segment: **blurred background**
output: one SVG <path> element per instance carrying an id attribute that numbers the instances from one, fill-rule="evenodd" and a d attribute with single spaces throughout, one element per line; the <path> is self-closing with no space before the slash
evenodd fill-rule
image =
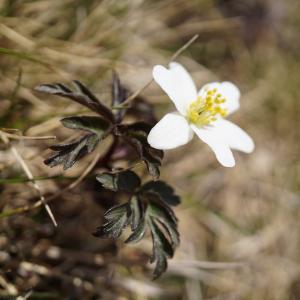
<path id="1" fill-rule="evenodd" d="M 103 0 L 0 0 L 0 127 L 17 129 L 27 136 L 57 136 L 58 141 L 70 139 L 70 130 L 62 128 L 59 121 L 62 117 L 86 112 L 79 105 L 57 97 L 41 95 L 33 90 L 37 84 L 53 82 L 69 82 L 74 79 L 81 80 L 106 103 L 110 104 L 110 91 L 112 68 L 117 71 L 123 83 L 132 91 L 139 89 L 151 79 L 152 67 L 156 64 L 166 64 L 173 54 L 196 33 L 199 37 L 177 60 L 190 71 L 199 88 L 204 84 L 216 80 L 231 80 L 242 90 L 241 109 L 229 118 L 252 135 L 257 149 L 250 155 L 235 153 L 237 164 L 235 168 L 227 169 L 218 164 L 209 148 L 196 138 L 186 146 L 166 153 L 160 175 L 176 188 L 176 192 L 182 197 L 182 204 L 176 208 L 181 236 L 181 244 L 169 265 L 168 271 L 159 280 L 151 281 L 148 257 L 151 250 L 151 240 L 146 239 L 134 246 L 128 246 L 119 241 L 95 239 L 91 234 L 102 221 L 103 211 L 112 205 L 111 194 L 105 196 L 91 176 L 52 201 L 50 205 L 59 227 L 54 227 L 43 208 L 10 216 L 0 213 L 0 299 L 147 299 L 230 300 L 237 299 L 269 300 L 300 299 L 300 200 L 299 125 L 300 41 L 299 37 L 300 15 L 299 1 L 295 0 Z M 81 174 L 93 157 L 88 156 L 66 173 L 59 167 L 50 169 L 42 163 L 49 154 L 48 146 L 52 144 L 51 140 L 18 140 L 8 141 L 23 157 L 45 195 L 51 195 L 61 190 Z M 37 197 L 8 145 L 0 141 L 0 211 L 35 203 Z M 157 118 L 172 110 L 172 104 L 157 84 L 153 83 L 142 92 L 142 97 L 152 104 Z"/>

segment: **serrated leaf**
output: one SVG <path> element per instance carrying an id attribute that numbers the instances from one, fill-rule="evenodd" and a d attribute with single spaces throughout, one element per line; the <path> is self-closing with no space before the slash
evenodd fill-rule
<path id="1" fill-rule="evenodd" d="M 150 203 L 147 212 L 150 217 L 161 225 L 165 230 L 168 234 L 170 239 L 173 250 L 174 251 L 179 244 L 180 242 L 179 234 L 177 230 L 177 220 L 173 212 L 171 214 L 170 211 L 164 206 L 162 206 L 157 203 Z"/>
<path id="2" fill-rule="evenodd" d="M 87 149 L 88 154 L 89 153 L 93 152 L 98 144 L 102 139 L 102 137 L 98 135 L 94 134 L 90 135 L 89 134 L 89 138 L 88 136 L 86 145 Z"/>
<path id="3" fill-rule="evenodd" d="M 128 216 L 124 214 L 116 221 L 112 221 L 104 227 L 103 231 L 106 233 L 104 234 L 114 239 L 117 239 L 121 234 L 123 230 L 128 224 L 129 223 Z"/>
<path id="4" fill-rule="evenodd" d="M 109 127 L 109 123 L 105 120 L 99 117 L 93 116 L 73 116 L 71 117 L 67 117 L 62 119 L 61 122 L 62 123 L 64 127 L 71 129 L 82 130 L 94 133 L 98 135 L 102 135 L 107 131 Z"/>
<path id="5" fill-rule="evenodd" d="M 77 144 L 77 140 L 64 144 L 58 144 L 52 145 L 48 148 L 54 151 L 62 151 L 67 150 L 73 146 Z"/>
<path id="6" fill-rule="evenodd" d="M 146 220 L 143 216 L 139 221 L 139 222 L 135 228 L 133 229 L 133 233 L 129 236 L 125 242 L 126 243 L 136 243 L 140 241 L 144 236 L 146 231 Z"/>
<path id="7" fill-rule="evenodd" d="M 119 237 L 121 234 L 124 228 L 129 224 L 131 215 L 131 212 L 128 205 L 127 204 L 124 204 L 113 207 L 105 213 L 104 218 L 109 221 L 103 224 L 103 225 L 97 228 L 96 232 L 93 233 L 94 236 L 102 238 L 110 237 L 115 239 Z"/>
<path id="8" fill-rule="evenodd" d="M 148 182 L 142 186 L 141 191 L 141 193 L 154 195 L 155 196 L 159 197 L 160 200 L 165 202 L 170 205 L 175 206 L 179 204 L 180 202 L 180 198 L 176 195 L 174 193 L 174 189 L 169 185 L 163 181 L 158 180 L 160 181 L 152 181 Z"/>
<path id="9" fill-rule="evenodd" d="M 141 160 L 145 162 L 149 172 L 151 176 L 155 179 L 159 178 L 160 173 L 159 169 L 161 165 L 161 161 L 163 157 L 163 151 L 153 148 L 149 145 L 147 141 L 147 137 L 148 133 L 152 126 L 142 122 L 138 122 L 130 125 L 120 125 L 115 128 L 115 134 L 120 136 L 135 149 Z"/>
<path id="10" fill-rule="evenodd" d="M 70 99 L 82 105 L 87 107 L 93 111 L 94 111 L 102 116 L 112 123 L 114 122 L 114 116 L 110 110 L 106 106 L 102 104 L 94 94 L 90 92 L 88 88 L 84 85 L 78 81 L 73 81 L 73 84 L 76 90 L 74 92 L 68 87 L 63 84 L 59 83 L 51 84 L 44 84 L 40 85 L 35 88 L 37 91 L 59 96 Z"/>
<path id="11" fill-rule="evenodd" d="M 117 132 L 121 135 L 123 135 L 129 132 L 132 133 L 138 134 L 146 138 L 152 127 L 150 124 L 143 122 L 136 122 L 132 124 L 123 125 L 123 124 L 116 127 Z"/>
<path id="12" fill-rule="evenodd" d="M 129 170 L 125 170 L 117 173 L 110 173 L 108 172 L 96 175 L 96 179 L 103 185 L 104 188 L 114 191 L 122 191 L 133 192 L 139 187 L 141 183 L 140 179 L 134 172 Z"/>
<path id="13" fill-rule="evenodd" d="M 68 117 L 61 120 L 62 124 L 67 128 L 86 131 L 90 133 L 83 136 L 76 140 L 66 144 L 61 144 L 53 145 L 49 148 L 57 152 L 44 161 L 45 164 L 51 167 L 56 166 L 60 164 L 64 164 L 64 170 L 65 170 L 71 167 L 81 158 L 87 154 L 92 152 L 96 147 L 101 140 L 106 136 L 109 131 L 110 124 L 105 120 L 99 117 L 93 116 L 75 116 L 71 117 Z"/>
<path id="14" fill-rule="evenodd" d="M 155 264 L 153 275 L 153 279 L 158 278 L 162 273 L 166 271 L 168 263 L 166 259 L 173 257 L 174 253 L 180 242 L 180 238 L 177 228 L 177 219 L 168 202 L 174 203 L 176 201 L 166 201 L 159 197 L 153 192 L 148 192 L 156 189 L 148 182 L 145 189 L 141 188 L 137 190 L 128 203 L 117 206 L 109 210 L 105 214 L 105 218 L 106 222 L 99 228 L 96 235 L 102 237 L 119 237 L 125 227 L 130 225 L 131 229 L 131 233 L 125 241 L 125 243 L 138 243 L 145 235 L 147 228 L 150 229 L 153 247 L 150 262 Z M 168 197 L 173 195 L 173 189 L 164 183 L 160 183 L 163 187 L 162 191 L 166 192 Z M 112 180 L 113 177 L 109 176 L 109 181 L 102 180 L 113 189 L 115 183 Z"/>
<path id="15" fill-rule="evenodd" d="M 167 259 L 168 257 L 172 257 L 174 253 L 173 248 L 172 246 L 159 227 L 151 217 L 148 222 L 150 227 L 152 237 L 153 245 L 153 253 L 151 258 L 150 261 L 152 263 L 156 262 L 156 265 L 153 274 L 153 279 L 155 279 L 159 277 L 162 273 L 166 271 L 167 267 Z"/>
<path id="16" fill-rule="evenodd" d="M 131 227 L 133 231 L 134 231 L 140 222 L 141 218 L 144 218 L 144 210 L 143 203 L 140 201 L 139 201 L 138 197 L 134 196 L 133 196 L 130 201 L 130 207 L 132 212 L 132 216 Z"/>
<path id="17" fill-rule="evenodd" d="M 57 153 L 51 155 L 51 156 L 44 160 L 44 164 L 45 164 L 50 167 L 54 167 L 60 164 L 62 164 L 68 155 L 69 152 L 66 149 L 65 151 L 61 151 Z"/>
<path id="18" fill-rule="evenodd" d="M 50 149 L 57 151 L 43 162 L 50 167 L 58 166 L 56 165 L 63 164 L 64 171 L 71 167 L 81 158 L 87 154 L 92 152 L 100 141 L 100 137 L 93 133 L 89 133 L 70 143 L 66 144 L 60 144 L 51 146 Z"/>
<path id="19" fill-rule="evenodd" d="M 110 220 L 116 218 L 117 218 L 125 213 L 127 213 L 128 209 L 128 204 L 126 203 L 127 204 L 122 204 L 114 206 L 106 211 L 104 215 L 105 219 Z"/>
<path id="20" fill-rule="evenodd" d="M 79 156 L 80 152 L 81 154 L 81 156 L 87 153 L 87 149 L 86 144 L 87 146 L 88 136 L 86 139 L 85 137 L 79 140 L 79 141 L 73 149 L 69 153 L 64 162 L 64 170 L 65 170 L 71 167 L 75 164 L 76 160 Z"/>

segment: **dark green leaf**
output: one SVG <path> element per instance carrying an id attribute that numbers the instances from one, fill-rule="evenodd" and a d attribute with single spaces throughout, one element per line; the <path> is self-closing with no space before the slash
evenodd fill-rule
<path id="1" fill-rule="evenodd" d="M 105 224 L 103 228 L 103 231 L 106 236 L 116 239 L 120 236 L 124 228 L 128 225 L 129 221 L 128 216 L 124 214 L 117 220 L 116 221 L 114 220 L 109 223 Z"/>
<path id="2" fill-rule="evenodd" d="M 180 198 L 176 195 L 174 193 L 174 189 L 169 185 L 163 181 L 150 181 L 142 186 L 141 191 L 141 193 L 147 194 L 151 194 L 155 196 L 159 197 L 159 199 L 165 202 L 170 205 L 175 206 L 179 204 L 180 202 Z"/>
<path id="3" fill-rule="evenodd" d="M 132 230 L 135 230 L 138 225 L 139 224 L 141 219 L 144 218 L 144 206 L 142 202 L 135 196 L 133 196 L 130 201 L 130 206 L 132 213 L 132 219 L 131 224 Z"/>
<path id="4" fill-rule="evenodd" d="M 82 130 L 90 132 L 92 132 L 98 135 L 102 135 L 107 131 L 109 127 L 109 123 L 105 120 L 99 117 L 93 116 L 71 116 L 73 117 L 68 117 L 61 120 L 62 123 L 64 127 L 72 129 Z"/>
<path id="5" fill-rule="evenodd" d="M 156 265 L 153 274 L 153 279 L 155 279 L 159 277 L 162 273 L 166 271 L 167 267 L 167 259 L 168 257 L 172 257 L 174 253 L 172 247 L 170 243 L 161 230 L 156 224 L 154 220 L 151 217 L 148 222 L 150 227 L 152 237 L 153 245 L 153 253 L 151 258 L 150 261 L 152 263 L 156 262 Z"/>
<path id="6" fill-rule="evenodd" d="M 44 84 L 40 85 L 35 88 L 37 91 L 46 93 L 56 95 L 63 97 L 68 98 L 84 106 L 85 106 L 101 115 L 109 121 L 114 123 L 114 117 L 111 111 L 97 99 L 97 97 L 88 90 L 88 88 L 78 81 L 73 81 L 73 84 L 76 90 L 73 91 L 68 87 L 63 84 L 58 83 L 52 84 Z"/>
<path id="7" fill-rule="evenodd" d="M 99 228 L 95 235 L 102 237 L 111 237 L 116 238 L 120 236 L 124 228 L 130 225 L 131 229 L 131 233 L 124 243 L 137 243 L 143 238 L 148 227 L 150 229 L 153 246 L 150 262 L 155 264 L 153 275 L 154 279 L 158 278 L 167 268 L 167 259 L 173 257 L 175 251 L 180 242 L 180 238 L 177 228 L 177 219 L 169 203 L 178 203 L 178 199 L 174 200 L 173 189 L 165 183 L 160 181 L 158 185 L 153 185 L 151 181 L 141 188 L 133 195 L 128 203 L 113 207 L 105 213 L 105 218 L 106 222 Z M 116 190 L 114 181 L 115 177 L 110 174 L 102 174 L 100 180 L 105 186 Z M 165 200 L 166 197 L 171 197 L 172 200 Z"/>
<path id="8" fill-rule="evenodd" d="M 105 219 L 109 220 L 120 217 L 122 215 L 128 211 L 128 205 L 127 203 L 125 204 L 117 205 L 113 207 L 106 211 L 106 213 L 104 215 Z"/>
<path id="9" fill-rule="evenodd" d="M 143 122 L 136 122 L 136 123 L 125 125 L 120 125 L 116 127 L 117 132 L 119 135 L 123 135 L 129 132 L 133 133 L 138 134 L 146 138 L 152 127 L 150 124 Z"/>
<path id="10" fill-rule="evenodd" d="M 65 170 L 71 167 L 81 158 L 87 154 L 92 152 L 96 147 L 101 140 L 106 136 L 109 131 L 110 124 L 105 120 L 99 117 L 93 116 L 75 116 L 62 119 L 61 121 L 64 126 L 71 129 L 79 130 L 83 130 L 89 132 L 89 133 L 70 143 L 64 144 L 59 144 L 49 147 L 54 151 L 58 152 L 53 155 L 44 161 L 45 164 L 53 167 L 60 164 L 64 163 L 64 170 Z"/>
<path id="11" fill-rule="evenodd" d="M 117 173 L 111 173 L 105 172 L 107 173 L 98 174 L 96 178 L 102 184 L 104 188 L 114 191 L 122 191 L 133 192 L 139 187 L 141 183 L 140 179 L 134 172 L 129 170 L 125 170 Z"/>
<path id="12" fill-rule="evenodd" d="M 115 134 L 120 136 L 135 149 L 141 160 L 143 160 L 146 164 L 149 172 L 155 179 L 159 178 L 160 173 L 159 168 L 161 165 L 161 161 L 163 157 L 163 151 L 153 148 L 149 145 L 147 141 L 147 137 L 148 133 L 152 126 L 142 122 L 138 122 L 130 125 L 120 125 L 115 128 Z"/>
<path id="13" fill-rule="evenodd" d="M 105 219 L 109 221 L 103 224 L 103 225 L 97 228 L 96 232 L 93 233 L 94 236 L 104 238 L 110 237 L 115 239 L 119 237 L 121 234 L 124 228 L 128 225 L 130 221 L 131 213 L 128 204 L 124 204 L 113 207 L 105 214 Z"/>
<path id="14" fill-rule="evenodd" d="M 151 218 L 158 222 L 161 226 L 165 229 L 169 236 L 173 250 L 174 251 L 179 244 L 180 242 L 179 234 L 177 230 L 177 220 L 173 212 L 168 209 L 164 206 L 160 205 L 157 203 L 150 203 L 147 212 Z"/>
<path id="15" fill-rule="evenodd" d="M 75 147 L 69 153 L 65 160 L 64 164 L 64 168 L 65 170 L 73 166 L 80 153 L 85 154 L 87 153 L 87 146 L 88 138 L 81 138 Z"/>
<path id="16" fill-rule="evenodd" d="M 72 142 L 67 144 L 60 144 L 51 146 L 50 149 L 58 152 L 55 153 L 43 162 L 48 166 L 52 167 L 56 166 L 60 164 L 64 164 L 64 170 L 65 170 L 71 167 L 81 158 L 87 154 L 92 152 L 100 141 L 100 137 L 95 134 L 91 133 L 92 134 L 87 134 Z"/>
<path id="17" fill-rule="evenodd" d="M 129 236 L 125 242 L 126 243 L 136 243 L 140 241 L 144 236 L 146 231 L 146 220 L 144 216 L 141 216 L 141 217 L 136 225 L 137 226 L 133 226 L 133 222 L 134 217 L 132 216 L 131 222 L 131 226 L 133 233 Z"/>

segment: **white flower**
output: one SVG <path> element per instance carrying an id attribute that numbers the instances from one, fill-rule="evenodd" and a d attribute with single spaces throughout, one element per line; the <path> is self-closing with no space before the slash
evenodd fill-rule
<path id="1" fill-rule="evenodd" d="M 219 162 L 226 167 L 234 167 L 235 161 L 231 149 L 237 150 L 248 153 L 254 151 L 254 145 L 253 141 L 249 135 L 236 125 L 224 118 L 238 109 L 239 105 L 240 91 L 232 82 L 215 82 L 207 84 L 198 92 L 191 77 L 184 67 L 178 63 L 172 62 L 169 69 L 159 65 L 153 67 L 153 75 L 154 79 L 166 93 L 176 106 L 177 111 L 167 114 L 153 127 L 148 136 L 148 142 L 154 148 L 164 150 L 176 148 L 189 142 L 195 134 L 211 148 Z"/>

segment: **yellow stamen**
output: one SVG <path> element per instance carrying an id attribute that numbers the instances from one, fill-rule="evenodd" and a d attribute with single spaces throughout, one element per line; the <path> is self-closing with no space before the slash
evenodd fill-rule
<path id="1" fill-rule="evenodd" d="M 225 117 L 227 114 L 227 109 L 223 108 L 221 104 L 225 103 L 226 99 L 221 97 L 223 96 L 220 93 L 216 94 L 218 89 L 209 89 L 205 86 L 205 92 L 206 92 L 204 96 L 198 96 L 196 101 L 192 102 L 189 107 L 187 115 L 189 121 L 194 124 L 201 126 L 207 125 L 217 120 L 217 116 Z"/>

